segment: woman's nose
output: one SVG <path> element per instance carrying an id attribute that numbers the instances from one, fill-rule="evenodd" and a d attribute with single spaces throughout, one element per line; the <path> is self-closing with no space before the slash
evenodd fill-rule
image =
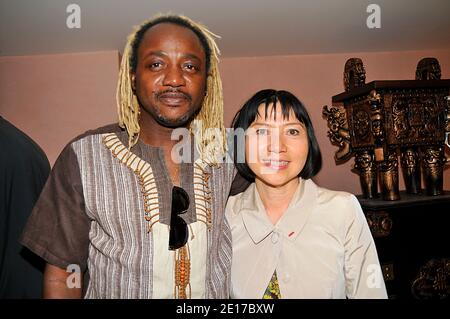
<path id="1" fill-rule="evenodd" d="M 275 134 L 271 134 L 268 138 L 268 144 L 267 148 L 269 152 L 276 153 L 286 152 L 286 147 L 284 137 L 283 138 L 282 134 L 276 133 Z"/>

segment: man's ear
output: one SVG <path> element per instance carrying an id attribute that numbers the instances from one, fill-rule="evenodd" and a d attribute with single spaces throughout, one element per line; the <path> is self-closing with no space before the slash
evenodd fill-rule
<path id="1" fill-rule="evenodd" d="M 135 93 L 136 89 L 136 85 L 135 81 L 136 77 L 134 73 L 130 73 L 131 85 L 133 93 Z"/>

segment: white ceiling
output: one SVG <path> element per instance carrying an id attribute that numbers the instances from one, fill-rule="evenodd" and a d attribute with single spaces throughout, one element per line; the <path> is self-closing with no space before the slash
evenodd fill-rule
<path id="1" fill-rule="evenodd" d="M 283 55 L 377 51 L 441 49 L 450 48 L 450 0 L 128 0 L 0 0 L 0 55 L 25 55 L 109 50 L 122 50 L 126 37 L 135 25 L 159 12 L 181 13 L 204 23 L 214 32 L 223 37 L 219 42 L 223 57 Z M 81 6 L 81 29 L 68 29 L 66 25 L 66 8 L 71 2 Z M 381 6 L 381 29 L 369 29 L 366 25 L 367 14 L 366 9 L 371 2 Z"/>

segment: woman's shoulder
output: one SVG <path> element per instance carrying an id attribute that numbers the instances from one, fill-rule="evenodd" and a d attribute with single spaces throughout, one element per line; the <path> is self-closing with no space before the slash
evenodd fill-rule
<path id="1" fill-rule="evenodd" d="M 359 205 L 359 203 L 355 195 L 349 192 L 337 190 L 334 190 L 314 184 L 317 190 L 317 200 L 318 204 L 336 206 L 334 207 L 339 207 L 343 206 L 346 207 L 350 206 Z"/>
<path id="2" fill-rule="evenodd" d="M 235 195 L 229 196 L 227 202 L 227 207 L 230 207 L 235 205 L 241 202 L 243 196 L 245 192 L 246 191 L 239 193 Z"/>
<path id="3" fill-rule="evenodd" d="M 350 192 L 333 190 L 323 187 L 316 186 L 317 188 L 317 202 L 316 211 L 321 218 L 325 218 L 329 222 L 334 220 L 337 225 L 343 225 L 346 227 L 355 220 L 363 220 L 363 213 L 359 202 L 356 196 Z"/>
<path id="4" fill-rule="evenodd" d="M 254 188 L 254 183 L 251 183 L 247 188 L 246 190 L 235 195 L 229 196 L 227 201 L 226 208 L 226 214 L 230 219 L 231 215 L 234 215 L 238 214 L 242 209 L 243 204 L 244 206 L 244 202 L 248 202 L 249 196 L 252 196 L 254 191 L 253 186 Z"/>

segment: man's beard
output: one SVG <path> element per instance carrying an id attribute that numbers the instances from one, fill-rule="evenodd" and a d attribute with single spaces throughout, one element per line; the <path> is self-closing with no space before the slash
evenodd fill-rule
<path id="1" fill-rule="evenodd" d="M 198 113 L 200 109 L 199 107 L 198 110 L 193 110 L 193 112 L 189 112 L 182 116 L 182 117 L 175 119 L 171 119 L 167 118 L 160 114 L 154 114 L 153 116 L 157 123 L 164 127 L 170 128 L 187 127 L 188 125 L 192 120 Z"/>
<path id="2" fill-rule="evenodd" d="M 168 128 L 187 127 L 192 120 L 197 116 L 201 109 L 202 105 L 199 106 L 190 110 L 180 117 L 176 118 L 169 118 L 165 116 L 153 108 L 147 108 L 143 107 L 138 98 L 139 105 L 140 105 L 141 111 L 148 113 L 159 125 Z"/>

